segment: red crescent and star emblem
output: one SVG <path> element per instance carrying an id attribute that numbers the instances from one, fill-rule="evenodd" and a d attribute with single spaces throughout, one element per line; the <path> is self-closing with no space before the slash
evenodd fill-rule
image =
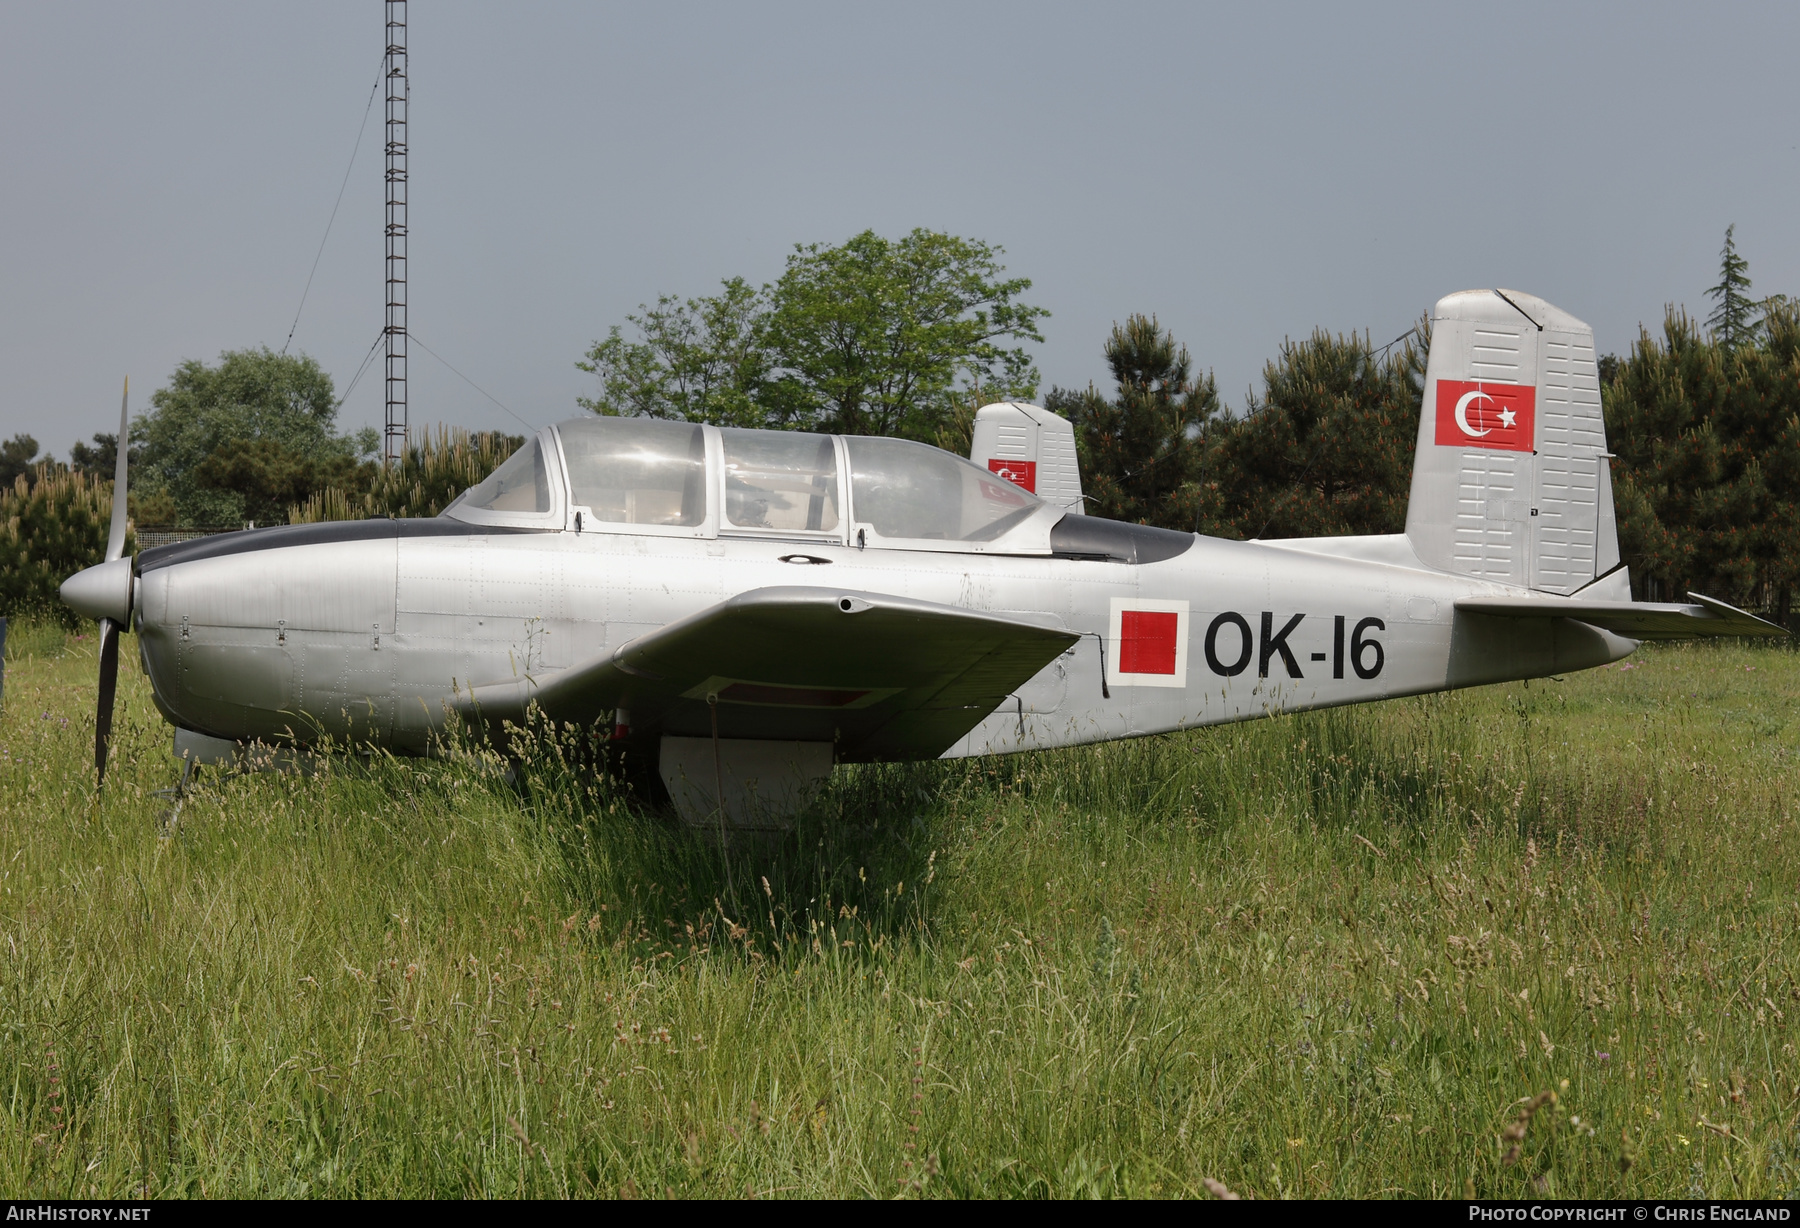
<path id="1" fill-rule="evenodd" d="M 1459 381 L 1440 379 L 1436 389 L 1436 445 L 1531 452 L 1535 450 L 1535 387 L 1487 381 Z"/>
<path id="2" fill-rule="evenodd" d="M 1033 461 L 990 459 L 987 464 L 990 471 L 1031 493 L 1035 493 L 1037 462 Z"/>

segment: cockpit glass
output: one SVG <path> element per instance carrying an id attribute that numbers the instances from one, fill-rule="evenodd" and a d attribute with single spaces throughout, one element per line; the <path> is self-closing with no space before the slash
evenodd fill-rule
<path id="1" fill-rule="evenodd" d="M 726 519 L 731 527 L 795 531 L 832 531 L 839 525 L 838 474 L 831 436 L 804 433 L 727 428 L 721 430 L 726 474 Z"/>
<path id="2" fill-rule="evenodd" d="M 597 417 L 563 423 L 558 426 L 569 477 L 572 504 L 587 511 L 597 521 L 641 525 L 698 526 L 706 519 L 704 430 L 698 425 L 642 418 Z"/>
<path id="3" fill-rule="evenodd" d="M 1014 484 L 947 452 L 908 441 L 877 437 L 846 437 L 855 517 L 883 537 L 975 542 L 991 541 L 1030 516 L 1042 502 Z"/>
<path id="4" fill-rule="evenodd" d="M 551 493 L 540 440 L 534 439 L 504 462 L 482 482 L 468 491 L 455 505 L 460 509 L 476 509 L 496 512 L 545 513 L 550 511 Z"/>

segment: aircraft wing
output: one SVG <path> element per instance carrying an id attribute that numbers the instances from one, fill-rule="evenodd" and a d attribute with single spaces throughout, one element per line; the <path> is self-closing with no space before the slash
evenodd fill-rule
<path id="1" fill-rule="evenodd" d="M 1492 597 L 1461 598 L 1454 603 L 1458 611 L 1510 618 L 1571 618 L 1635 640 L 1669 640 L 1726 636 L 1787 636 L 1784 628 L 1714 599 L 1689 592 L 1691 604 L 1622 602 L 1550 597 L 1534 598 Z"/>
<path id="2" fill-rule="evenodd" d="M 840 761 L 930 758 L 945 750 L 1080 637 L 1012 617 L 880 594 L 797 586 L 755 589 L 659 629 L 575 668 L 478 687 L 458 700 L 459 709 L 488 721 L 521 720 L 532 701 L 551 719 L 586 724 L 614 708 L 627 708 L 634 731 L 709 737 L 716 712 L 720 737 L 836 742 Z"/>

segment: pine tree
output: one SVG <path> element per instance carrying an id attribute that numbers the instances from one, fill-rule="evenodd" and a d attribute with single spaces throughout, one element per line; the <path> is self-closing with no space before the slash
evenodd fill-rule
<path id="1" fill-rule="evenodd" d="M 1705 292 L 1716 304 L 1705 322 L 1707 329 L 1728 353 L 1758 341 L 1762 330 L 1763 304 L 1750 297 L 1751 281 L 1746 260 L 1738 254 L 1735 245 L 1735 223 L 1728 226 L 1721 254 L 1721 275 L 1719 283 Z"/>
<path id="2" fill-rule="evenodd" d="M 1091 387 L 1083 394 L 1054 389 L 1045 405 L 1068 416 L 1074 424 L 1089 512 L 1110 518 L 1187 530 L 1195 529 L 1197 485 L 1205 428 L 1221 408 L 1211 374 L 1194 379 L 1190 354 L 1150 316 L 1132 315 L 1123 326 L 1115 324 L 1103 350 L 1117 388 L 1110 401 Z"/>
<path id="3" fill-rule="evenodd" d="M 1284 343 L 1279 357 L 1265 367 L 1263 396 L 1253 397 L 1245 416 L 1217 421 L 1208 432 L 1204 504 L 1212 510 L 1213 524 L 1201 530 L 1224 536 L 1272 538 L 1392 533 L 1403 532 L 1422 397 L 1425 355 L 1429 345 L 1429 320 L 1393 346 L 1375 352 L 1367 337 L 1335 335 L 1319 330 L 1308 341 Z"/>
<path id="4" fill-rule="evenodd" d="M 0 488 L 0 615 L 37 615 L 73 628 L 79 620 L 75 612 L 59 600 L 58 592 L 65 577 L 102 561 L 110 532 L 112 480 L 43 464 L 28 478 L 20 474 L 8 487 Z M 135 532 L 128 526 L 125 550 L 128 557 L 135 551 Z"/>
<path id="5" fill-rule="evenodd" d="M 1777 303 L 1767 308 L 1761 320 L 1764 342 L 1728 350 L 1721 334 L 1708 339 L 1682 311 L 1669 311 L 1660 341 L 1645 331 L 1602 392 L 1609 442 L 1614 451 L 1615 497 L 1622 553 L 1639 597 L 1670 601 L 1691 589 L 1785 617 L 1793 589 L 1800 580 L 1800 320 L 1792 307 Z"/>

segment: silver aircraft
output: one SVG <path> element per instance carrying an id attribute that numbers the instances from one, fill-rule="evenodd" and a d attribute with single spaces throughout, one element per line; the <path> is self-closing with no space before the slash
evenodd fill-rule
<path id="1" fill-rule="evenodd" d="M 1680 604 L 1634 603 L 1619 553 L 1592 335 L 1587 325 L 1530 294 L 1486 289 L 1452 294 L 1436 304 L 1406 533 L 1243 543 L 1084 516 L 1070 425 L 1034 405 L 989 405 L 977 417 L 974 460 L 896 439 L 734 429 L 656 420 L 585 417 L 550 426 L 436 518 L 307 524 L 219 535 L 122 557 L 125 499 L 116 499 L 107 561 L 66 581 L 64 602 L 101 622 L 101 699 L 95 761 L 103 774 L 121 626 L 135 625 L 143 667 L 184 759 L 217 762 L 247 743 L 357 743 L 423 755 L 454 717 L 500 731 L 535 707 L 550 719 L 590 726 L 653 757 L 684 819 L 776 826 L 837 763 L 998 754 L 1136 736 L 1286 712 L 1563 673 L 1618 660 L 1646 640 L 1786 632 L 1705 596 Z"/>

